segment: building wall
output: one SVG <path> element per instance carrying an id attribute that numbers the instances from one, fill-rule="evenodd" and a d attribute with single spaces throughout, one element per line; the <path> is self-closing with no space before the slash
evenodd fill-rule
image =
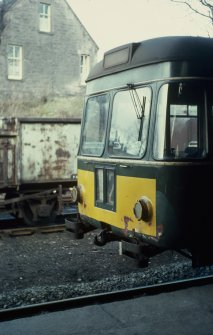
<path id="1" fill-rule="evenodd" d="M 91 67 L 96 61 L 96 57 L 98 49 L 97 45 L 81 23 L 68 4 L 66 0 L 46 0 L 43 2 L 51 5 L 51 10 L 52 28 L 50 33 L 44 33 L 39 31 L 39 3 L 43 1 L 33 0 L 16 0 L 4 16 L 5 27 L 1 32 L 0 57 L 0 95 L 1 99 L 18 99 L 16 100 L 41 98 L 46 99 L 51 96 L 70 96 L 84 93 L 85 86 L 81 85 L 80 72 L 80 58 L 81 54 L 86 54 L 90 55 Z M 7 44 L 19 45 L 23 47 L 23 80 L 8 80 L 7 75 Z"/>

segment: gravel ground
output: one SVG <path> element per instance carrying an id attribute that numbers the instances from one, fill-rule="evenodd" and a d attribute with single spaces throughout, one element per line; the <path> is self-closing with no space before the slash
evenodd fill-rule
<path id="1" fill-rule="evenodd" d="M 92 232 L 87 234 L 85 238 L 81 240 L 73 240 L 71 232 L 66 231 L 58 233 L 45 234 L 37 233 L 31 236 L 5 237 L 0 238 L 1 257 L 0 266 L 1 279 L 0 284 L 0 309 L 15 307 L 49 301 L 63 299 L 90 294 L 135 287 L 143 284 L 146 285 L 183 278 L 213 274 L 213 266 L 197 269 L 191 269 L 191 262 L 180 256 L 174 252 L 166 252 L 161 255 L 156 256 L 152 259 L 149 267 L 144 269 L 138 268 L 135 261 L 127 257 L 118 255 L 118 242 L 112 242 L 103 247 L 98 247 L 93 244 L 94 237 L 96 233 Z"/>

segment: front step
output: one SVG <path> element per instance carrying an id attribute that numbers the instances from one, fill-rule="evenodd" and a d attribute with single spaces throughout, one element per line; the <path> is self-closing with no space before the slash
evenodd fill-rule
<path id="1" fill-rule="evenodd" d="M 65 229 L 73 234 L 74 239 L 80 239 L 84 238 L 84 234 L 97 228 L 94 227 L 89 225 L 84 224 L 81 220 L 79 215 L 78 214 L 70 218 L 65 218 Z"/>
<path id="2" fill-rule="evenodd" d="M 70 219 L 65 218 L 65 229 L 72 233 L 75 239 L 82 239 L 84 236 L 84 231 L 83 226 L 81 222 L 77 215 L 77 217 Z"/>
<path id="3" fill-rule="evenodd" d="M 120 241 L 119 244 L 119 254 L 121 255 L 125 255 L 132 258 L 136 259 L 137 263 L 139 267 L 147 267 L 149 263 L 149 257 L 143 254 L 143 246 L 142 246 L 138 244 L 125 241 Z"/>

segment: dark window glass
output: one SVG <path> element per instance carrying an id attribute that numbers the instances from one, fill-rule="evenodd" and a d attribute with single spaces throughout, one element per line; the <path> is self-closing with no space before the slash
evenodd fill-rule
<path id="1" fill-rule="evenodd" d="M 98 202 L 102 202 L 103 204 L 104 200 L 104 195 L 103 191 L 104 183 L 104 178 L 103 169 L 96 169 L 96 199 Z"/>
<path id="2" fill-rule="evenodd" d="M 115 172 L 113 168 L 108 167 L 105 167 L 101 168 L 96 168 L 95 171 L 95 202 L 96 206 L 110 210 L 115 210 Z"/>
<path id="3" fill-rule="evenodd" d="M 106 196 L 106 201 L 108 204 L 113 206 L 114 204 L 115 185 L 115 183 L 114 170 L 106 170 L 107 176 L 106 174 L 107 181 L 106 185 L 107 189 Z"/>

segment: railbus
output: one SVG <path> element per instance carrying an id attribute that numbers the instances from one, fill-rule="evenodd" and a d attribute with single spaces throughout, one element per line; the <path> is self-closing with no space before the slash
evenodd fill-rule
<path id="1" fill-rule="evenodd" d="M 79 218 L 74 230 L 80 237 L 91 228 L 101 228 L 101 232 L 95 239 L 96 244 L 102 245 L 115 239 L 121 240 L 122 253 L 136 257 L 141 265 L 147 265 L 150 257 L 167 249 L 172 249 L 183 253 L 192 259 L 192 266 L 198 266 L 213 263 L 213 228 L 211 191 L 213 187 L 213 44 L 212 38 L 180 36 L 176 37 L 162 37 L 135 43 L 130 43 L 113 49 L 105 53 L 103 59 L 91 71 L 88 78 L 78 157 L 78 187 L 73 192 L 73 196 L 78 200 Z"/>

